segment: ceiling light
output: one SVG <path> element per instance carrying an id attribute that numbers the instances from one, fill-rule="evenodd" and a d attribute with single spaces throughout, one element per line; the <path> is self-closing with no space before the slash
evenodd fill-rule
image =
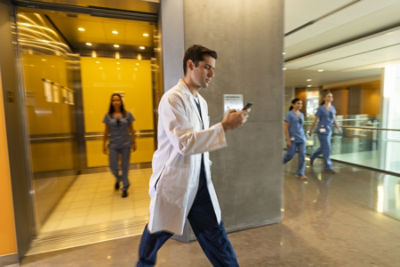
<path id="1" fill-rule="evenodd" d="M 140 51 L 141 50 L 145 50 L 146 49 L 145 46 L 139 46 Z"/>
<path id="2" fill-rule="evenodd" d="M 112 45 L 115 47 L 113 48 L 117 48 L 121 47 L 117 44 Z"/>
<path id="3" fill-rule="evenodd" d="M 119 60 L 118 62 L 117 60 L 116 64 L 120 64 Z"/>
<path id="4" fill-rule="evenodd" d="M 149 37 L 149 33 L 143 33 L 142 36 L 145 37 Z"/>
<path id="5" fill-rule="evenodd" d="M 41 61 L 45 62 L 48 61 L 44 58 L 42 58 Z"/>
<path id="6" fill-rule="evenodd" d="M 282 70 L 285 71 L 288 69 L 285 67 L 283 67 Z"/>
<path id="7" fill-rule="evenodd" d="M 283 52 L 282 55 L 286 55 L 286 52 Z"/>
<path id="8" fill-rule="evenodd" d="M 120 67 L 115 68 L 118 70 L 120 70 Z"/>
<path id="9" fill-rule="evenodd" d="M 138 68 L 134 68 L 134 71 L 138 71 Z"/>
<path id="10" fill-rule="evenodd" d="M 97 55 L 96 51 L 93 50 L 91 54 L 92 57 L 95 58 L 97 57 Z"/>
<path id="11" fill-rule="evenodd" d="M 312 79 L 308 79 L 305 81 L 309 82 L 313 80 Z"/>
<path id="12" fill-rule="evenodd" d="M 139 66 L 141 64 L 137 63 L 136 62 L 136 66 Z"/>
<path id="13" fill-rule="evenodd" d="M 138 54 L 137 57 L 138 60 L 142 60 L 142 55 L 140 54 Z"/>
<path id="14" fill-rule="evenodd" d="M 100 61 L 97 61 L 94 63 L 99 64 L 100 64 Z"/>
<path id="15" fill-rule="evenodd" d="M 92 46 L 92 43 L 88 42 L 86 42 L 87 47 L 88 46 Z"/>
<path id="16" fill-rule="evenodd" d="M 78 31 L 85 32 L 85 28 L 81 27 L 80 28 L 79 26 Z"/>
<path id="17" fill-rule="evenodd" d="M 119 32 L 117 30 L 113 30 L 112 33 L 112 34 L 117 35 Z"/>
<path id="18" fill-rule="evenodd" d="M 120 59 L 120 54 L 121 53 L 117 52 L 115 54 L 115 59 L 118 59 L 116 60 Z"/>
<path id="19" fill-rule="evenodd" d="M 99 70 L 103 70 L 103 67 L 99 67 Z"/>
<path id="20" fill-rule="evenodd" d="M 312 87 L 312 85 L 310 84 L 308 85 L 306 86 L 308 87 Z"/>
<path id="21" fill-rule="evenodd" d="M 318 69 L 318 72 L 324 72 L 324 69 Z"/>

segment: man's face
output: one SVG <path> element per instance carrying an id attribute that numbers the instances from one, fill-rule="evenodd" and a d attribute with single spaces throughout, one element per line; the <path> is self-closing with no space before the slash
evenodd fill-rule
<path id="1" fill-rule="evenodd" d="M 190 75 L 193 85 L 199 88 L 207 88 L 213 77 L 214 77 L 216 60 L 212 57 L 207 55 L 205 55 L 203 59 L 203 61 L 198 62 L 197 68 L 193 62 L 193 68 Z"/>

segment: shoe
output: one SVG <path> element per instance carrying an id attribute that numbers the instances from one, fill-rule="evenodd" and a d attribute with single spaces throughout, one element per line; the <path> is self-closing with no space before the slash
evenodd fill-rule
<path id="1" fill-rule="evenodd" d="M 114 187 L 116 191 L 120 189 L 120 182 L 118 181 L 116 182 Z"/>
<path id="2" fill-rule="evenodd" d="M 333 174 L 337 173 L 336 172 L 336 171 L 332 169 L 325 169 L 325 172 Z"/>
<path id="3" fill-rule="evenodd" d="M 297 176 L 302 180 L 307 180 L 308 177 L 304 175 L 300 176 L 301 175 Z"/>
<path id="4" fill-rule="evenodd" d="M 123 190 L 122 193 L 121 197 L 124 198 L 125 198 L 129 195 L 128 194 L 127 190 Z"/>

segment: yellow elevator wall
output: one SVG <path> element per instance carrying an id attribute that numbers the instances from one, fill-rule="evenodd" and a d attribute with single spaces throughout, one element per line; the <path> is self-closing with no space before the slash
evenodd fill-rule
<path id="1" fill-rule="evenodd" d="M 25 102 L 29 133 L 29 135 L 38 135 L 43 136 L 63 134 L 71 134 L 74 130 L 72 124 L 71 117 L 73 106 L 64 103 L 62 96 L 61 86 L 67 87 L 67 65 L 64 57 L 52 55 L 34 55 L 24 54 L 22 57 L 25 88 Z M 71 142 L 48 142 L 31 144 L 32 163 L 34 172 L 73 169 L 73 148 L 74 144 Z M 43 78 L 59 85 L 58 102 L 46 100 Z"/>
<path id="2" fill-rule="evenodd" d="M 14 217 L 12 198 L 11 183 L 11 178 L 10 174 L 6 132 L 5 123 L 4 112 L 1 77 L 0 78 L 0 149 L 0 204 L 0 234 L 1 238 L 0 243 L 0 256 L 15 253 L 17 252 L 16 237 Z"/>
<path id="3" fill-rule="evenodd" d="M 109 108 L 111 94 L 115 92 L 123 92 L 125 109 L 131 112 L 135 118 L 134 125 L 135 130 L 153 130 L 153 102 L 152 89 L 151 66 L 149 60 L 118 59 L 106 58 L 99 58 L 81 57 L 81 69 L 82 85 L 84 120 L 86 133 L 103 133 L 105 127 L 102 121 Z M 86 140 L 87 160 L 88 167 L 107 166 L 108 162 L 107 156 L 102 153 L 102 140 Z M 154 137 L 148 137 L 146 138 L 137 138 L 137 151 L 131 154 L 131 163 L 151 162 L 153 152 L 154 152 Z"/>

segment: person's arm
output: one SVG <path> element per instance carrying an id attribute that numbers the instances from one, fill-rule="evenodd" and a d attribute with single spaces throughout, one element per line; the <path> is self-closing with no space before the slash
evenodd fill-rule
<path id="1" fill-rule="evenodd" d="M 133 122 L 129 124 L 128 128 L 131 135 L 132 141 L 132 150 L 133 152 L 136 151 L 136 140 L 135 131 L 133 126 Z"/>
<path id="2" fill-rule="evenodd" d="M 314 120 L 309 130 L 309 135 L 311 136 L 313 132 L 315 126 L 319 118 L 317 117 L 319 116 L 315 116 Z"/>
<path id="3" fill-rule="evenodd" d="M 290 147 L 291 146 L 291 142 L 289 134 L 289 129 L 288 131 L 289 126 L 289 122 L 288 121 L 284 121 L 284 135 L 285 133 L 287 147 Z"/>
<path id="4" fill-rule="evenodd" d="M 103 153 L 106 154 L 107 154 L 108 151 L 107 142 L 109 138 L 109 127 L 106 123 L 105 127 L 103 139 Z"/>
<path id="5" fill-rule="evenodd" d="M 337 129 L 339 134 L 342 134 L 342 130 L 340 126 L 338 124 L 336 118 L 336 116 L 334 116 L 334 125 Z"/>

